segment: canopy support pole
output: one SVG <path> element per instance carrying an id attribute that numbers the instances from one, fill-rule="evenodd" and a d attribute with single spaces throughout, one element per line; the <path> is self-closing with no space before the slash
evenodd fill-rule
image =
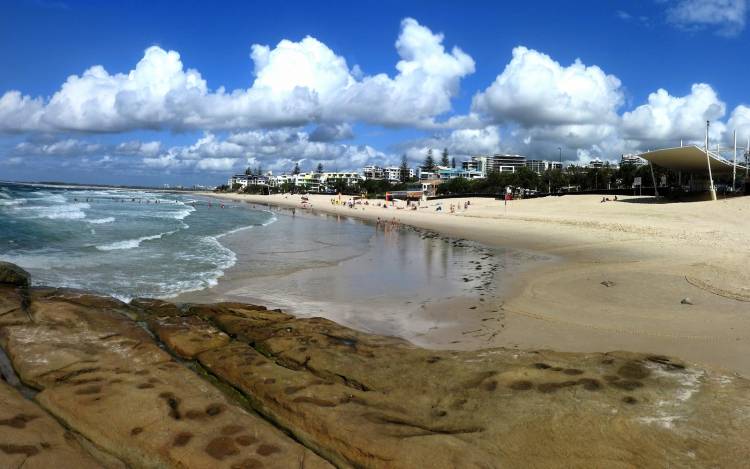
<path id="1" fill-rule="evenodd" d="M 733 131 L 734 143 L 734 147 L 733 168 L 732 191 L 734 192 L 736 187 L 736 167 L 737 151 L 737 147 L 736 130 Z"/>
<path id="2" fill-rule="evenodd" d="M 654 190 L 654 195 L 657 199 L 659 197 L 655 175 L 653 168 L 653 164 L 649 161 L 650 171 L 651 173 Z"/>
<path id="3" fill-rule="evenodd" d="M 711 200 L 716 201 L 717 199 L 715 188 L 713 182 L 712 173 L 709 155 L 708 146 L 709 133 L 710 121 L 707 120 L 706 128 L 705 143 L 705 151 L 707 162 L 708 171 L 709 179 L 709 191 Z"/>

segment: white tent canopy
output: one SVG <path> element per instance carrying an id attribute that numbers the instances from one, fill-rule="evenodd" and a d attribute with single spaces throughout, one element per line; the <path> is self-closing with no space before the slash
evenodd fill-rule
<path id="1" fill-rule="evenodd" d="M 640 154 L 642 158 L 656 165 L 670 169 L 680 171 L 699 173 L 708 172 L 708 167 L 706 157 L 706 152 L 698 146 L 691 145 L 680 147 L 670 148 L 651 151 Z M 723 174 L 732 173 L 734 164 L 713 152 L 709 151 L 708 156 L 713 174 Z M 737 164 L 737 170 L 746 169 L 743 165 Z"/>

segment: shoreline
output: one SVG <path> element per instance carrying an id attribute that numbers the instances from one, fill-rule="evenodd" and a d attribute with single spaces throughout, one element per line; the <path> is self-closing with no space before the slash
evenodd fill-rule
<path id="1" fill-rule="evenodd" d="M 432 231 L 404 226 L 393 230 L 354 218 L 338 219 L 332 216 L 297 212 L 295 217 L 283 209 L 275 212 L 278 218 L 270 234 L 276 237 L 270 243 L 266 234 L 251 232 L 224 239 L 224 246 L 236 253 L 238 260 L 213 287 L 172 297 L 171 301 L 190 303 L 210 303 L 218 301 L 248 302 L 282 309 L 299 317 L 320 316 L 360 331 L 403 338 L 418 346 L 434 349 L 473 350 L 485 348 L 504 326 L 494 299 L 507 296 L 518 287 L 521 273 L 538 265 L 555 262 L 556 258 L 513 249 L 491 248 L 477 242 L 440 235 Z M 290 253 L 289 265 L 278 265 L 278 258 L 268 265 L 269 255 Z M 357 241 L 337 238 L 335 233 L 347 233 L 353 230 L 359 233 Z M 296 231 L 305 233 L 304 239 L 292 238 L 285 233 Z M 293 251 L 278 251 L 279 246 L 294 246 Z M 337 243 L 322 243 L 327 239 L 338 239 Z M 258 264 L 268 266 L 270 270 L 256 268 Z"/>
<path id="2" fill-rule="evenodd" d="M 352 209 L 331 205 L 329 195 L 311 195 L 312 211 L 373 221 L 395 217 L 400 223 L 488 245 L 539 252 L 559 257 L 561 261 L 522 273 L 517 287 L 497 304 L 498 313 L 491 319 L 504 327 L 482 346 L 586 352 L 621 350 L 672 355 L 692 362 L 750 375 L 750 364 L 741 357 L 750 351 L 750 295 L 750 273 L 742 261 L 741 251 L 750 243 L 750 223 L 743 217 L 747 199 L 675 204 L 651 204 L 646 197 L 624 197 L 621 201 L 601 204 L 596 196 L 573 196 L 512 201 L 507 209 L 496 199 L 461 198 L 427 202 L 430 207 L 413 211 L 380 208 L 372 205 Z M 201 193 L 206 196 L 263 205 L 300 209 L 300 196 Z M 453 214 L 433 212 L 437 202 L 447 207 L 457 201 L 471 200 L 470 209 Z"/>

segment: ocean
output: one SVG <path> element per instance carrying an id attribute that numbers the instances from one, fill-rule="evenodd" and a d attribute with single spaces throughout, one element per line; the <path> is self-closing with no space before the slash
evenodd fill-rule
<path id="1" fill-rule="evenodd" d="M 271 211 L 250 208 L 242 204 L 225 204 L 209 199 L 186 194 L 120 189 L 92 189 L 12 184 L 0 184 L 0 259 L 20 265 L 31 273 L 34 284 L 79 288 L 112 295 L 125 301 L 137 297 L 167 298 L 181 293 L 213 287 L 226 270 L 236 264 L 236 254 L 220 242 L 222 237 L 238 231 L 272 224 L 277 218 Z"/>

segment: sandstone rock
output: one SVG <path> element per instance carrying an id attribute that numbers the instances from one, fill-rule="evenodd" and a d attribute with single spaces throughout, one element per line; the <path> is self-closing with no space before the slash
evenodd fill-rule
<path id="1" fill-rule="evenodd" d="M 126 305 L 93 296 L 46 291 L 33 291 L 30 311 L 35 322 L 2 328 L 2 341 L 22 381 L 43 390 L 35 397 L 43 407 L 90 441 L 135 467 L 323 467 L 329 464 L 279 431 L 267 422 L 233 404 L 221 391 L 180 364 L 156 345 L 150 335 L 120 312 Z"/>
<path id="2" fill-rule="evenodd" d="M 100 463 L 83 450 L 73 435 L 65 429 L 42 409 L 24 397 L 17 391 L 0 380 L 0 467 L 6 468 L 17 467 L 46 469 L 51 467 L 84 469 L 102 467 Z"/>
<path id="3" fill-rule="evenodd" d="M 14 264 L 6 262 L 0 261 L 0 284 L 15 285 L 15 286 L 28 287 L 30 283 L 30 275 L 23 269 Z"/>
<path id="4" fill-rule="evenodd" d="M 144 313 L 148 317 L 165 317 L 178 316 L 182 314 L 181 310 L 177 305 L 163 300 L 147 298 L 135 298 L 129 304 L 130 306 L 139 310 Z"/>
<path id="5" fill-rule="evenodd" d="M 170 317 L 160 318 L 149 321 L 149 326 L 174 353 L 183 358 L 192 358 L 204 351 L 223 346 L 228 344 L 230 340 L 226 334 L 199 317 L 191 316 L 186 317 L 172 316 Z"/>
<path id="6" fill-rule="evenodd" d="M 666 356 L 626 353 L 565 353 L 496 349 L 477 351 L 434 351 L 421 349 L 399 339 L 363 334 L 321 318 L 301 319 L 255 305 L 230 304 L 177 306 L 164 301 L 140 299 L 131 304 L 72 290 L 0 286 L 0 342 L 24 383 L 40 389 L 37 402 L 94 446 L 102 449 L 134 467 L 331 467 L 311 449 L 341 467 L 405 468 L 502 467 L 743 467 L 750 455 L 750 381 L 741 377 L 694 367 Z M 131 318 L 145 322 L 175 355 L 201 363 L 180 364 Z M 279 431 L 270 421 L 292 434 L 303 446 Z M 203 379 L 188 367 L 213 374 Z M 264 419 L 245 410 L 250 404 Z"/>
<path id="7" fill-rule="evenodd" d="M 208 313 L 205 306 L 202 313 L 238 340 L 228 346 L 207 351 L 197 356 L 204 367 L 242 391 L 260 412 L 284 426 L 301 441 L 338 464 L 368 467 L 590 467 L 592 461 L 605 462 L 608 467 L 710 466 L 737 467 L 750 456 L 750 415 L 734 410 L 746 407 L 750 401 L 750 384 L 746 379 L 691 367 L 666 357 L 621 352 L 605 354 L 567 354 L 544 351 L 526 352 L 498 349 L 473 352 L 431 351 L 416 348 L 398 340 L 359 333 L 322 319 L 290 319 L 285 315 L 241 311 Z"/>

